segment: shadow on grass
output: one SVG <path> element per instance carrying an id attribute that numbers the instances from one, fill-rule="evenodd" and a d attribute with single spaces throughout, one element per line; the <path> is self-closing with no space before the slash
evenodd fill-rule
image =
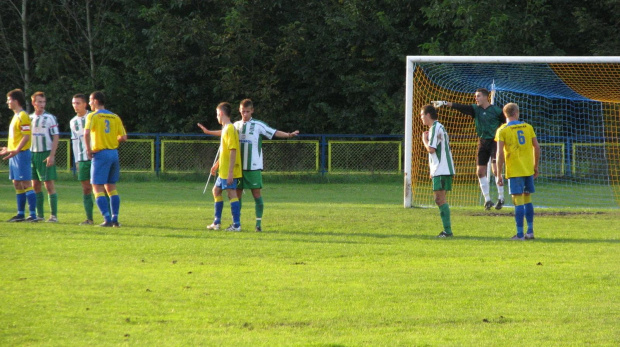
<path id="1" fill-rule="evenodd" d="M 522 241 L 512 241 L 509 236 L 473 236 L 456 234 L 452 239 L 437 238 L 435 234 L 392 234 L 370 233 L 348 233 L 331 231 L 327 232 L 313 231 L 284 231 L 280 230 L 257 232 L 252 231 L 230 232 L 222 230 L 216 231 L 207 231 L 201 227 L 181 230 L 164 226 L 126 225 L 122 225 L 121 228 L 104 228 L 96 226 L 70 230 L 64 229 L 61 233 L 84 236 L 109 236 L 114 235 L 128 237 L 142 237 L 188 239 L 194 239 L 198 240 L 206 238 L 228 240 L 241 236 L 247 240 L 248 236 L 257 241 L 286 241 L 312 243 L 343 244 L 365 244 L 374 242 L 378 239 L 388 240 L 393 239 L 415 240 L 426 241 L 434 240 L 438 242 L 476 241 L 485 242 L 510 242 L 562 244 L 619 244 L 620 240 L 614 239 L 589 239 L 567 238 L 552 238 L 538 237 L 534 240 Z M 165 234 L 149 233 L 137 233 L 132 231 L 138 228 L 153 229 L 170 232 Z M 279 235 L 292 237 L 286 239 L 273 237 Z M 308 238 L 293 238 L 296 236 L 303 236 Z"/>

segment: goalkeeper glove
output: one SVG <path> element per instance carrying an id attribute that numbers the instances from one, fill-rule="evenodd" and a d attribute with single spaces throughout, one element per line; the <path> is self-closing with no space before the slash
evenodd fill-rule
<path id="1" fill-rule="evenodd" d="M 431 102 L 435 108 L 438 108 L 443 106 L 447 106 L 447 101 L 431 101 Z"/>

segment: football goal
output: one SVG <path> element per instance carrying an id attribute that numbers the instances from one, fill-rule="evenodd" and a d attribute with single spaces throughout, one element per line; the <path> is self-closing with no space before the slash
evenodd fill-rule
<path id="1" fill-rule="evenodd" d="M 541 147 L 539 171 L 533 203 L 540 207 L 615 208 L 620 207 L 620 57 L 530 57 L 408 56 L 406 70 L 405 134 L 404 163 L 404 207 L 434 205 L 428 165 L 428 155 L 422 144 L 421 135 L 424 129 L 419 117 L 420 109 L 434 100 L 443 100 L 463 104 L 474 104 L 475 89 L 486 88 L 491 92 L 491 102 L 501 107 L 510 102 L 518 103 L 520 110 L 520 119 L 533 126 Z M 472 118 L 449 107 L 440 107 L 438 111 L 439 119 L 449 134 L 456 172 L 452 190 L 448 195 L 449 204 L 456 206 L 482 206 L 484 200 L 480 191 L 476 174 L 477 138 Z M 495 178 L 490 174 L 492 200 L 496 202 Z M 507 186 L 506 204 L 511 205 Z"/>

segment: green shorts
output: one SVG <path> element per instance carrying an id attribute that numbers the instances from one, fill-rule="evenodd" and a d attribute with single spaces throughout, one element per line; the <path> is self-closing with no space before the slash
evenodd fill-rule
<path id="1" fill-rule="evenodd" d="M 444 175 L 442 176 L 436 176 L 432 178 L 433 186 L 433 191 L 441 191 L 439 190 L 451 191 L 452 186 L 453 176 L 449 175 Z"/>
<path id="2" fill-rule="evenodd" d="M 77 162 L 77 177 L 79 181 L 91 180 L 90 179 L 91 165 L 91 161 L 81 161 Z"/>
<path id="3" fill-rule="evenodd" d="M 263 187 L 262 178 L 262 170 L 257 170 L 245 171 L 244 169 L 242 179 L 240 180 L 240 184 L 238 185 L 238 189 L 260 189 Z"/>
<path id="4" fill-rule="evenodd" d="M 40 181 L 51 181 L 57 179 L 56 165 L 55 164 L 49 167 L 46 166 L 46 162 L 43 161 L 50 156 L 50 151 L 45 151 L 43 152 L 32 152 L 32 160 L 31 164 L 32 170 L 32 179 Z"/>

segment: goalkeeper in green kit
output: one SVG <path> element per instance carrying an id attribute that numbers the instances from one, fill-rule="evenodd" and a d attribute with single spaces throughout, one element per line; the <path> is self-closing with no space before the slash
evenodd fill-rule
<path id="1" fill-rule="evenodd" d="M 444 101 L 431 101 L 436 108 L 444 106 L 452 107 L 462 113 L 471 116 L 474 120 L 476 132 L 479 137 L 477 155 L 477 174 L 480 187 L 485 199 L 484 207 L 487 211 L 495 204 L 491 201 L 489 181 L 487 175 L 487 166 L 490 159 L 493 174 L 496 178 L 502 173 L 498 173 L 496 162 L 496 156 L 497 146 L 494 139 L 496 131 L 505 121 L 501 107 L 491 104 L 489 100 L 489 91 L 484 88 L 478 88 L 475 93 L 475 104 L 467 105 Z M 504 204 L 504 187 L 497 184 L 498 196 L 498 200 L 495 206 L 495 210 L 500 210 Z"/>

